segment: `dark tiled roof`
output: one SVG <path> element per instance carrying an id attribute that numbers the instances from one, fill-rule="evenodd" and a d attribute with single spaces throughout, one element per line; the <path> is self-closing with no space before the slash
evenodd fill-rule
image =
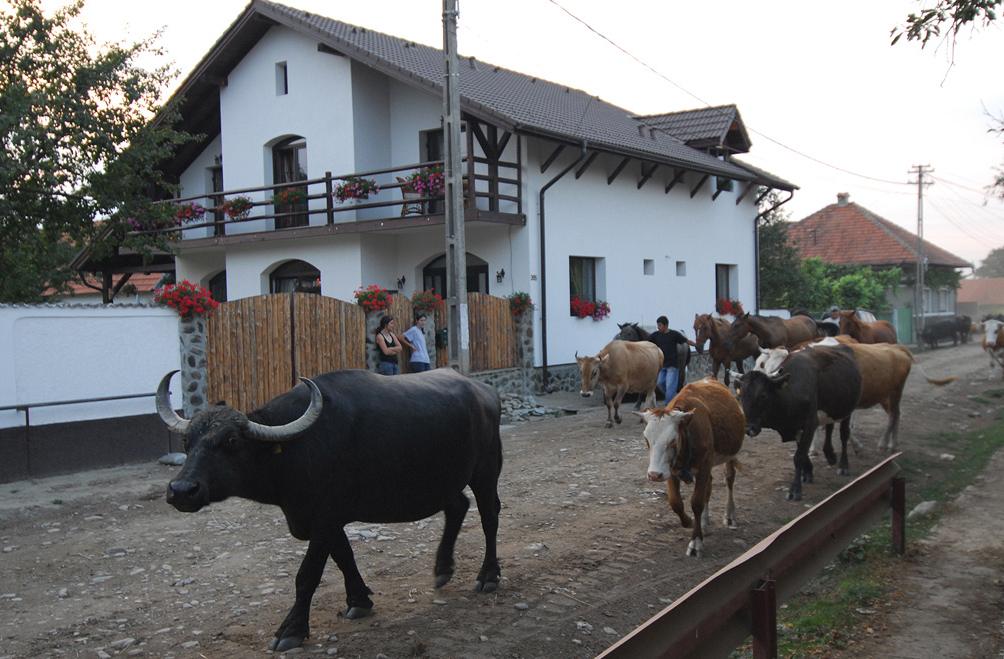
<path id="1" fill-rule="evenodd" d="M 850 202 L 845 205 L 831 204 L 789 227 L 788 239 L 798 250 L 802 259 L 815 257 L 829 263 L 844 265 L 859 264 L 880 267 L 890 267 L 917 264 L 917 236 L 897 225 L 874 214 L 856 203 Z M 929 265 L 959 268 L 972 267 L 970 263 L 925 240 L 924 249 Z"/>
<path id="2" fill-rule="evenodd" d="M 733 152 L 740 153 L 748 152 L 751 143 L 736 106 L 732 104 L 656 115 L 637 116 L 637 119 L 645 124 L 659 128 L 689 145 L 699 148 L 722 145 L 728 146 Z"/>
<path id="3" fill-rule="evenodd" d="M 784 190 L 798 189 L 796 185 L 765 172 L 722 160 L 688 146 L 680 139 L 664 131 L 650 129 L 628 111 L 582 91 L 468 58 L 461 58 L 459 81 L 462 110 L 509 130 L 590 148 L 739 180 L 753 181 Z M 261 17 L 311 36 L 332 49 L 406 83 L 429 90 L 442 90 L 443 55 L 441 50 L 264 0 L 253 0 L 183 83 L 174 97 L 193 100 L 212 91 L 204 80 L 223 77 L 263 33 Z"/>

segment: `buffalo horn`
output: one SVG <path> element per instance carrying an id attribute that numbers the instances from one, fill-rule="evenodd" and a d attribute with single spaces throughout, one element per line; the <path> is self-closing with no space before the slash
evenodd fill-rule
<path id="1" fill-rule="evenodd" d="M 172 376 L 179 371 L 177 369 L 166 374 L 159 384 L 156 396 L 156 407 L 159 415 L 170 431 L 180 434 L 184 434 L 189 426 L 189 420 L 183 418 L 176 413 L 171 404 L 169 392 L 169 387 Z"/>
<path id="2" fill-rule="evenodd" d="M 321 392 L 315 384 L 309 378 L 299 378 L 310 388 L 311 398 L 309 406 L 301 417 L 289 423 L 279 426 L 267 426 L 248 420 L 247 433 L 255 439 L 272 442 L 280 442 L 288 440 L 307 429 L 319 418 L 323 405 Z"/>

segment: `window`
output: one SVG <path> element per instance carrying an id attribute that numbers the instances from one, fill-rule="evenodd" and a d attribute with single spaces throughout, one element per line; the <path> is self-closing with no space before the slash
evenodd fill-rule
<path id="1" fill-rule="evenodd" d="M 275 74 L 276 92 L 276 96 L 287 95 L 288 93 L 288 79 L 287 62 L 281 62 L 276 64 Z"/>
<path id="2" fill-rule="evenodd" d="M 307 153 L 306 140 L 301 137 L 294 137 L 282 141 L 272 149 L 273 167 L 273 183 L 284 183 L 307 180 Z M 275 224 L 276 229 L 306 226 L 309 222 L 307 214 L 306 186 L 297 189 L 302 190 L 304 199 L 296 204 L 277 204 L 274 209 L 276 215 Z"/>
<path id="3" fill-rule="evenodd" d="M 227 284 L 226 271 L 224 270 L 211 278 L 208 283 L 208 288 L 212 298 L 218 302 L 222 303 L 227 301 Z"/>
<path id="4" fill-rule="evenodd" d="M 423 270 L 423 290 L 433 290 L 445 298 L 449 296 L 447 284 L 446 259 L 445 255 L 429 263 Z M 466 257 L 467 266 L 466 270 L 467 292 L 473 292 L 488 293 L 488 263 L 482 259 L 467 252 Z"/>
<path id="5" fill-rule="evenodd" d="M 735 299 L 734 292 L 738 289 L 737 274 L 737 266 L 728 264 L 716 264 L 716 301 L 719 299 Z"/>
<path id="6" fill-rule="evenodd" d="M 421 139 L 422 157 L 424 162 L 441 161 L 445 159 L 444 129 L 440 128 L 421 132 Z M 434 200 L 427 203 L 427 210 L 428 214 L 445 213 L 445 201 Z"/>
<path id="7" fill-rule="evenodd" d="M 686 261 L 676 261 L 676 274 L 678 277 L 682 277 L 686 276 Z"/>
<path id="8" fill-rule="evenodd" d="M 304 292 L 321 295 L 321 283 L 320 272 L 312 265 L 301 260 L 294 260 L 285 263 L 277 268 L 273 272 L 270 277 L 270 293 Z"/>
<path id="9" fill-rule="evenodd" d="M 585 257 L 569 257 L 570 289 L 571 297 L 578 297 L 582 299 L 592 301 L 596 301 L 596 259 Z"/>
<path id="10" fill-rule="evenodd" d="M 654 260 L 650 259 L 643 259 L 643 275 L 654 275 Z"/>

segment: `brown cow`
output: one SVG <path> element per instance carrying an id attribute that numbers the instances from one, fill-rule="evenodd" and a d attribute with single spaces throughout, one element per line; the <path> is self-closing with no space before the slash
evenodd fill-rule
<path id="1" fill-rule="evenodd" d="M 710 377 L 688 385 L 662 409 L 634 412 L 647 422 L 644 434 L 649 452 L 648 480 L 656 482 L 667 480 L 668 501 L 684 528 L 693 528 L 691 541 L 685 555 L 699 557 L 703 556 L 703 528 L 710 525 L 708 507 L 711 492 L 713 467 L 723 463 L 728 493 L 724 523 L 731 528 L 736 528 L 736 514 L 733 496 L 733 484 L 739 463 L 737 457 L 744 440 L 745 418 L 735 398 L 726 386 Z M 697 479 L 691 499 L 693 521 L 685 512 L 680 493 L 680 480 L 690 483 Z"/>
<path id="2" fill-rule="evenodd" d="M 786 320 L 780 317 L 752 315 L 745 313 L 738 316 L 733 323 L 725 340 L 726 349 L 735 350 L 736 345 L 749 334 L 756 335 L 760 346 L 766 348 L 773 348 L 781 346 L 791 346 L 823 335 L 811 317 L 798 315 Z"/>
<path id="3" fill-rule="evenodd" d="M 726 349 L 724 342 L 731 326 L 730 322 L 724 319 L 714 317 L 709 314 L 695 314 L 694 328 L 697 353 L 702 355 L 705 342 L 710 341 L 708 351 L 712 359 L 712 376 L 717 379 L 720 366 L 724 364 L 725 368 L 724 377 L 725 385 L 729 384 L 731 365 L 734 361 L 740 375 L 745 371 L 743 363 L 746 358 L 757 355 L 759 347 L 755 336 L 749 335 L 737 343 L 734 351 Z"/>
<path id="4" fill-rule="evenodd" d="M 614 340 L 609 343 L 594 357 L 576 357 L 582 377 L 581 396 L 589 397 L 597 386 L 602 386 L 608 414 L 605 428 L 613 428 L 613 421 L 620 424 L 619 406 L 626 393 L 645 392 L 645 407 L 654 407 L 656 386 L 663 359 L 662 349 L 649 341 L 633 342 Z"/>
<path id="5" fill-rule="evenodd" d="M 897 337 L 895 328 L 889 321 L 881 320 L 866 323 L 857 318 L 855 310 L 839 311 L 840 317 L 839 321 L 841 334 L 847 334 L 859 342 L 867 344 L 884 343 L 897 344 Z"/>

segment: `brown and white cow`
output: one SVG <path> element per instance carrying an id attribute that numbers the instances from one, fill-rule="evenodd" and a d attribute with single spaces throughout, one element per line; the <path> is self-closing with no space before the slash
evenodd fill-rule
<path id="1" fill-rule="evenodd" d="M 984 349 L 990 356 L 991 360 L 990 364 L 992 370 L 996 364 L 1004 370 L 1004 321 L 990 319 L 983 322 L 984 335 L 982 344 Z M 1004 377 L 1004 371 L 1001 376 Z"/>
<path id="2" fill-rule="evenodd" d="M 597 386 L 602 387 L 608 414 L 605 428 L 612 428 L 615 420 L 619 425 L 622 421 L 618 409 L 624 396 L 627 392 L 645 394 L 645 407 L 655 407 L 655 392 L 663 358 L 662 350 L 653 343 L 647 341 L 633 342 L 615 340 L 608 343 L 595 357 L 576 357 L 582 377 L 581 396 L 590 397 Z"/>
<path id="3" fill-rule="evenodd" d="M 635 412 L 647 423 L 644 433 L 649 453 L 648 480 L 656 482 L 667 480 L 668 501 L 684 528 L 694 529 L 685 555 L 701 557 L 703 553 L 703 528 L 710 525 L 708 507 L 712 486 L 712 468 L 723 463 L 728 495 L 723 523 L 731 528 L 736 528 L 736 511 L 733 496 L 733 485 L 738 464 L 737 457 L 744 440 L 745 419 L 737 401 L 725 385 L 710 377 L 688 385 L 662 409 Z M 686 514 L 680 493 L 680 480 L 689 483 L 696 481 L 691 499 L 692 519 Z"/>

